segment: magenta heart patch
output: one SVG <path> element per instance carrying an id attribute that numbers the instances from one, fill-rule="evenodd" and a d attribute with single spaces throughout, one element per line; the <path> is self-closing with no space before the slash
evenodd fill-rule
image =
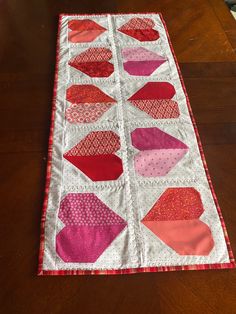
<path id="1" fill-rule="evenodd" d="M 136 172 L 140 175 L 146 177 L 159 177 L 167 175 L 176 165 L 184 156 L 188 150 L 188 146 L 179 140 L 172 136 L 155 127 L 151 128 L 137 128 L 131 133 L 132 145 L 141 151 L 134 156 L 134 167 Z"/>
<path id="2" fill-rule="evenodd" d="M 94 263 L 113 241 L 122 231 L 127 225 L 126 221 L 113 211 L 106 205 L 93 193 L 68 193 L 60 204 L 59 213 L 58 217 L 63 222 L 65 226 L 56 236 L 56 251 L 58 255 L 65 262 Z"/>
<path id="3" fill-rule="evenodd" d="M 167 61 L 167 59 L 158 54 L 147 49 L 142 47 L 139 47 L 135 48 L 126 48 L 122 49 L 122 54 L 124 61 L 123 63 L 124 69 L 127 72 L 131 75 L 138 76 L 147 76 L 151 75 L 154 71 Z"/>

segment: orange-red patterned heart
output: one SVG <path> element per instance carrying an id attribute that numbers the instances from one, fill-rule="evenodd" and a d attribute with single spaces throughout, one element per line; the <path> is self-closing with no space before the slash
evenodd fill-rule
<path id="1" fill-rule="evenodd" d="M 214 246 L 214 242 L 211 231 L 208 225 L 201 220 L 200 218 L 204 211 L 204 209 L 200 195 L 200 194 L 194 187 L 176 187 L 174 188 L 167 188 L 144 218 L 143 217 L 142 223 L 167 245 L 180 255 L 200 255 L 204 256 L 209 255 Z"/>

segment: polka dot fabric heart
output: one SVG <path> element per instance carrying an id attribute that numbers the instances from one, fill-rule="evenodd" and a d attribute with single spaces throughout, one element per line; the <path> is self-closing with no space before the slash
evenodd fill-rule
<path id="1" fill-rule="evenodd" d="M 59 217 L 66 226 L 57 234 L 56 241 L 56 250 L 58 255 L 66 262 L 82 262 L 91 263 L 95 262 L 104 251 L 125 227 L 126 223 L 123 219 L 112 211 L 93 193 L 68 193 L 61 203 L 59 213 Z"/>
<path id="2" fill-rule="evenodd" d="M 128 274 L 147 272 L 234 268 L 235 263 L 222 215 L 214 192 L 189 102 L 181 75 L 162 16 L 158 13 L 122 14 L 60 15 L 54 95 L 45 196 L 43 208 L 39 265 L 38 275 L 67 275 Z"/>
<path id="3" fill-rule="evenodd" d="M 155 177 L 164 176 L 168 174 L 184 156 L 188 152 L 188 147 L 183 143 L 177 139 L 157 128 L 139 128 L 134 130 L 131 134 L 132 142 L 133 146 L 141 150 L 142 151 L 134 156 L 134 163 L 135 171 L 140 175 L 146 177 Z"/>

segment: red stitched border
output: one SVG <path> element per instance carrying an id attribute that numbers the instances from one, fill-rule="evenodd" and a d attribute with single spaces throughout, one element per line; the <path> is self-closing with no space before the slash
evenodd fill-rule
<path id="1" fill-rule="evenodd" d="M 192 110 L 186 90 L 181 72 L 178 63 L 169 35 L 166 24 L 161 13 L 155 12 L 144 13 L 136 12 L 134 13 L 111 13 L 89 14 L 59 14 L 59 20 L 57 38 L 56 61 L 54 85 L 52 111 L 50 131 L 48 153 L 47 169 L 46 176 L 45 195 L 42 212 L 41 224 L 40 247 L 39 258 L 38 275 L 100 275 L 131 274 L 149 272 L 180 271 L 181 270 L 197 270 L 220 269 L 235 268 L 236 266 L 225 224 L 222 214 L 212 183 L 208 169 L 199 134 Z M 91 16 L 106 15 L 108 14 L 116 15 L 133 14 L 159 14 L 165 29 L 168 40 L 175 63 L 186 99 L 189 113 L 192 121 L 200 152 L 205 171 L 212 194 L 218 213 L 223 231 L 229 255 L 230 263 L 201 264 L 191 265 L 150 267 L 130 268 L 126 269 L 104 270 L 43 270 L 44 242 L 45 244 L 45 224 L 49 190 L 51 176 L 53 139 L 55 116 L 58 79 L 59 53 L 60 49 L 60 41 L 61 21 L 63 16 L 84 16 L 86 15 Z"/>

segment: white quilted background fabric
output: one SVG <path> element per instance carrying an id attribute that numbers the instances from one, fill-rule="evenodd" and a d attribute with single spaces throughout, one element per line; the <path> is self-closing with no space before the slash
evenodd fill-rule
<path id="1" fill-rule="evenodd" d="M 182 88 L 172 53 L 169 46 L 164 26 L 158 14 L 147 14 L 155 23 L 155 29 L 160 33 L 160 39 L 156 42 L 140 42 L 116 30 L 134 16 L 133 14 L 121 15 L 112 15 L 63 16 L 61 22 L 58 81 L 55 122 L 53 140 L 52 170 L 46 218 L 43 266 L 43 270 L 56 270 L 79 269 L 83 270 L 121 269 L 156 266 L 168 266 L 225 263 L 229 263 L 229 257 L 222 228 L 215 204 L 207 181 L 191 120 L 188 111 L 185 94 Z M 55 236 L 63 228 L 63 224 L 58 217 L 60 202 L 66 194 L 71 192 L 93 192 L 110 208 L 127 222 L 127 226 L 103 253 L 95 263 L 65 263 L 57 255 L 55 249 Z M 214 248 L 208 256 L 181 256 L 165 244 L 140 222 L 167 187 L 193 187 L 200 192 L 205 211 L 200 219 L 206 223 L 211 229 L 215 244 Z M 84 174 L 63 158 L 63 154 L 75 145 L 89 133 L 96 130 L 112 130 L 121 136 L 121 148 L 116 154 L 122 158 L 124 172 L 117 181 L 93 182 Z M 139 127 L 157 127 L 182 141 L 189 147 L 189 151 L 184 157 L 165 177 L 155 178 L 148 178 L 142 177 L 135 173 L 133 163 L 133 155 L 139 151 L 131 145 L 130 132 Z M 117 103 L 96 122 L 92 124 L 72 125 L 65 120 L 65 111 L 69 104 L 66 100 L 66 89 L 75 83 L 80 84 L 93 84 L 97 86 L 113 98 L 117 99 Z M 173 99 L 177 101 L 180 109 L 180 118 L 170 120 L 155 120 L 150 116 L 131 105 L 127 100 L 132 95 L 146 83 L 153 81 L 166 81 L 174 85 L 176 93 Z M 115 72 L 108 78 L 93 78 L 67 65 L 70 58 L 90 47 L 106 47 L 112 50 L 113 58 L 109 61 L 115 64 Z M 138 47 L 146 48 L 168 58 L 168 62 L 164 63 L 150 77 L 138 77 L 130 76 L 123 70 L 121 51 L 123 47 Z M 70 43 L 67 38 L 68 26 L 68 21 L 72 19 L 88 19 L 93 20 L 108 30 L 91 43 L 77 44 Z M 139 14 L 135 17 L 148 17 L 144 14 Z"/>

